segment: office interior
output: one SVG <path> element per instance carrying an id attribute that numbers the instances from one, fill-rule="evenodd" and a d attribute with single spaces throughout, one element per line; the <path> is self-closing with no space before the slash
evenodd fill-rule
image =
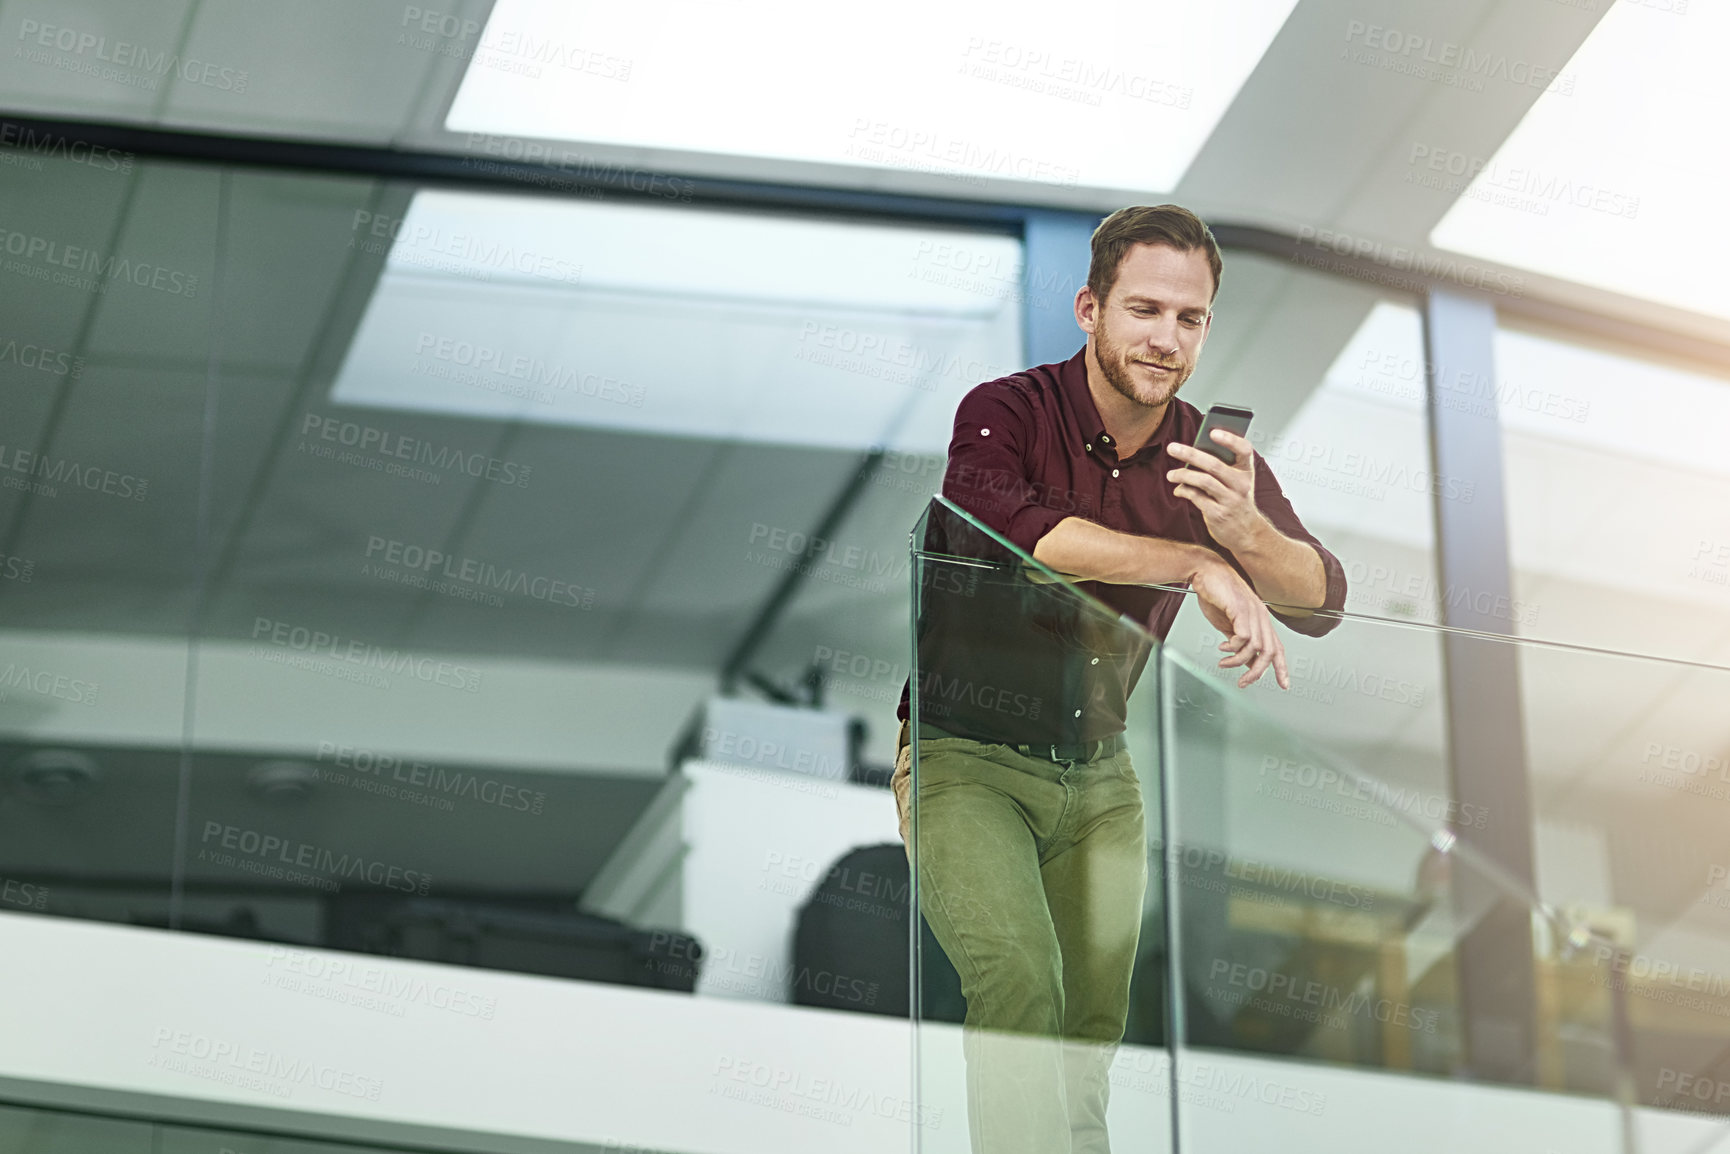
<path id="1" fill-rule="evenodd" d="M 1185 400 L 1253 408 L 1252 439 L 1305 523 L 1346 565 L 1346 620 L 1324 639 L 1285 634 L 1293 687 L 1236 690 L 1211 669 L 1214 633 L 1187 604 L 1134 696 L 1128 737 L 1149 802 L 1151 882 L 1129 1030 L 1112 1068 L 1112 1142 L 1122 1150 L 1305 1150 L 1714 1151 L 1730 1141 L 1730 308 L 1719 210 L 1730 164 L 1710 142 L 1730 111 L 1730 14 L 1698 0 L 1234 0 L 1056 9 L 963 3 L 822 10 L 759 3 L 323 0 L 0 0 L 0 1120 L 0 1151 L 307 1154 L 317 1151 L 966 1151 L 959 987 L 918 915 L 888 784 L 919 588 L 969 568 L 917 548 L 939 492 L 955 403 L 977 383 L 1075 354 L 1090 231 L 1118 206 L 1180 202 L 1211 223 L 1225 256 L 1211 333 Z"/>

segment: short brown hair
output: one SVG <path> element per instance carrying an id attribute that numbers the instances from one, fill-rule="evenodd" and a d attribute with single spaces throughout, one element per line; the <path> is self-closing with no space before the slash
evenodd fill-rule
<path id="1" fill-rule="evenodd" d="M 1218 245 L 1209 227 L 1191 211 L 1175 204 L 1155 206 L 1129 206 L 1109 215 L 1092 234 L 1090 266 L 1086 284 L 1102 305 L 1116 281 L 1122 261 L 1135 244 L 1163 244 L 1182 252 L 1202 250 L 1206 257 L 1214 280 L 1214 291 L 1209 301 L 1217 297 L 1222 271 L 1222 259 Z"/>

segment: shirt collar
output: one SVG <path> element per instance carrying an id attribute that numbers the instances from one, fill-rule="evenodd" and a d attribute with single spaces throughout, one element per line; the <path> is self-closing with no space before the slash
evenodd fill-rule
<path id="1" fill-rule="evenodd" d="M 1180 405 L 1178 398 L 1172 397 L 1160 424 L 1144 446 L 1125 461 L 1117 462 L 1115 442 L 1106 431 L 1087 383 L 1086 345 L 1071 358 L 1062 364 L 1058 376 L 1060 387 L 1076 420 L 1084 444 L 1073 447 L 1081 454 L 1091 455 L 1103 452 L 1102 460 L 1124 464 L 1156 455 L 1173 435 Z"/>

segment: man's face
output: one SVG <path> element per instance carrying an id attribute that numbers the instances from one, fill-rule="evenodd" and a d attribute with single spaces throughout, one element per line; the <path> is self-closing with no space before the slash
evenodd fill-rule
<path id="1" fill-rule="evenodd" d="M 1124 256 L 1106 302 L 1098 302 L 1085 287 L 1077 297 L 1076 319 L 1091 336 L 1096 359 L 1107 382 L 1121 395 L 1143 406 L 1157 407 L 1169 401 L 1195 369 L 1211 323 L 1212 274 L 1203 250 L 1180 251 L 1164 244 L 1137 244 Z"/>

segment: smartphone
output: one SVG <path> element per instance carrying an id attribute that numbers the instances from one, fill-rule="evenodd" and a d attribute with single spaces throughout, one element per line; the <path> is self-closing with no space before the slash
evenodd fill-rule
<path id="1" fill-rule="evenodd" d="M 1210 434 L 1213 429 L 1223 429 L 1240 436 L 1245 436 L 1254 414 L 1250 409 L 1216 403 L 1207 411 L 1193 447 L 1213 455 L 1228 465 L 1235 465 L 1235 454 L 1229 449 L 1213 441 Z"/>

